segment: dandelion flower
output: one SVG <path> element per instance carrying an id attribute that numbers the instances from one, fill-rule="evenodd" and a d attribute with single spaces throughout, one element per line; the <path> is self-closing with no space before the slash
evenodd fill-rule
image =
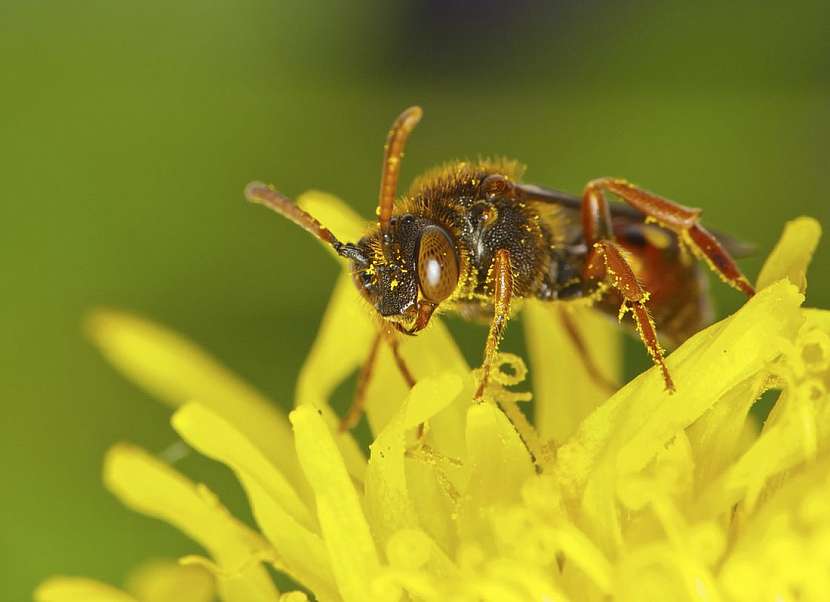
<path id="1" fill-rule="evenodd" d="M 154 323 L 117 311 L 98 311 L 89 322 L 92 337 L 117 369 L 175 408 L 171 426 L 196 451 L 229 466 L 247 492 L 257 529 L 237 521 L 204 485 L 195 484 L 161 460 L 130 444 L 115 445 L 104 461 L 104 484 L 130 508 L 171 523 L 198 543 L 206 554 L 140 570 L 122 590 L 81 578 L 53 577 L 35 592 L 39 602 L 154 602 L 203 600 L 300 602 L 309 596 L 322 601 L 428 601 L 827 600 L 830 581 L 830 312 L 803 308 L 807 265 L 821 233 L 816 221 L 804 217 L 790 223 L 759 277 L 758 293 L 734 314 L 692 337 L 667 358 L 678 392 L 669 396 L 656 369 L 647 370 L 607 399 L 573 361 L 569 343 L 543 305 L 529 304 L 525 314 L 533 379 L 534 421 L 528 421 L 518 405 L 530 397 L 522 359 L 504 354 L 500 360 L 513 369 L 497 373 L 488 401 L 473 404 L 474 376 L 440 321 L 401 348 L 418 382 L 407 391 L 387 350 L 382 348 L 365 407 L 374 439 L 366 452 L 349 433 L 340 433 L 328 401 L 335 387 L 358 368 L 371 343 L 373 325 L 345 273 L 338 279 L 314 346 L 298 378 L 294 410 L 286 417 L 269 401 L 190 343 Z M 305 209 L 344 234 L 360 228 L 360 221 L 334 198 L 311 192 L 300 200 Z M 614 331 L 587 310 L 574 316 L 616 372 L 619 355 Z M 770 416 L 760 425 L 749 410 L 770 388 L 780 392 Z M 267 565 L 291 577 L 305 592 L 279 592 L 268 574 Z M 416 436 L 421 423 L 429 425 L 421 439 Z"/>

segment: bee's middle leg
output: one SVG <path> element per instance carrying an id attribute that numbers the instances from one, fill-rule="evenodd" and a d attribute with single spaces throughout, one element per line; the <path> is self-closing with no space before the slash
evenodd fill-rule
<path id="1" fill-rule="evenodd" d="M 609 378 L 600 370 L 591 353 L 589 347 L 571 313 L 567 308 L 560 304 L 555 309 L 557 317 L 577 352 L 588 375 L 594 383 L 608 392 L 609 394 L 615 392 L 619 387 L 613 380 Z"/>

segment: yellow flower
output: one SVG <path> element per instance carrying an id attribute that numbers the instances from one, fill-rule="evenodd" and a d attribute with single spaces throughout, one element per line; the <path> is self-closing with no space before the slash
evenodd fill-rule
<path id="1" fill-rule="evenodd" d="M 757 295 L 733 315 L 695 335 L 667 358 L 678 392 L 668 396 L 657 370 L 646 371 L 607 400 L 586 374 L 547 306 L 529 302 L 524 315 L 534 381 L 534 426 L 520 409 L 525 366 L 518 357 L 501 356 L 513 369 L 498 373 L 488 402 L 473 404 L 474 377 L 441 322 L 401 345 L 419 383 L 408 392 L 387 349 L 382 348 L 365 407 L 374 438 L 367 453 L 349 433 L 339 433 L 328 400 L 334 388 L 355 370 L 368 352 L 374 326 L 346 274 L 341 275 L 312 350 L 299 376 L 294 409 L 288 417 L 191 343 L 146 320 L 117 311 L 98 311 L 88 324 L 94 340 L 118 369 L 175 408 L 171 426 L 193 449 L 232 468 L 248 495 L 258 532 L 234 519 L 204 485 L 194 484 L 158 458 L 127 444 L 116 445 L 105 458 L 104 484 L 130 508 L 172 523 L 196 541 L 208 554 L 144 568 L 121 590 L 85 579 L 50 578 L 34 597 L 42 602 L 208 600 L 215 594 L 229 602 L 307 600 L 305 592 L 279 593 L 265 567 L 276 567 L 322 601 L 460 601 L 827 600 L 830 580 L 830 312 L 802 307 L 807 264 L 821 232 L 816 221 L 804 217 L 790 223 L 762 272 Z M 611 374 L 618 369 L 617 331 L 586 309 L 574 316 Z M 360 221 L 335 199 L 316 193 L 301 198 L 301 205 L 346 238 L 360 229 Z M 754 402 L 770 388 L 781 392 L 763 426 L 749 413 Z M 415 437 L 420 423 L 429 424 L 424 438 Z"/>

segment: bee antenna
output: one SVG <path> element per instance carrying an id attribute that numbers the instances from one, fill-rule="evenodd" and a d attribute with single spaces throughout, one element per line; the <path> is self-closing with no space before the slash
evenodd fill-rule
<path id="1" fill-rule="evenodd" d="M 341 244 L 343 243 L 334 244 L 335 251 L 340 255 L 352 261 L 359 268 L 368 267 L 369 261 L 361 249 L 357 246 L 351 243 Z"/>
<path id="2" fill-rule="evenodd" d="M 360 258 L 365 263 L 365 257 L 355 245 L 342 243 L 335 237 L 331 231 L 285 196 L 270 186 L 260 182 L 251 182 L 245 187 L 244 195 L 248 201 L 265 206 L 287 218 L 307 231 L 323 242 L 329 245 L 340 255 L 358 262 Z"/>
<path id="3" fill-rule="evenodd" d="M 417 106 L 412 106 L 403 111 L 397 118 L 390 129 L 385 146 L 378 206 L 378 219 L 385 251 L 390 239 L 389 228 L 396 193 L 401 161 L 408 136 L 420 120 L 423 113 L 421 108 Z"/>

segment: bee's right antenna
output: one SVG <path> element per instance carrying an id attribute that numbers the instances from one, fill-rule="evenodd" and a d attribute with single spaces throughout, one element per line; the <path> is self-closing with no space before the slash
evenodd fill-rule
<path id="1" fill-rule="evenodd" d="M 378 214 L 378 222 L 380 227 L 384 249 L 384 254 L 390 240 L 389 225 L 391 219 L 397 188 L 401 160 L 407 138 L 422 117 L 422 111 L 420 107 L 414 106 L 403 111 L 394 122 L 389 132 L 386 143 L 385 148 L 379 197 Z"/>
<path id="2" fill-rule="evenodd" d="M 354 261 L 359 264 L 364 264 L 368 261 L 358 247 L 352 244 L 340 242 L 329 229 L 324 226 L 315 218 L 299 207 L 287 197 L 266 184 L 259 182 L 250 182 L 245 189 L 245 197 L 251 202 L 265 206 L 284 216 L 310 233 L 323 242 L 329 245 L 340 255 Z"/>

